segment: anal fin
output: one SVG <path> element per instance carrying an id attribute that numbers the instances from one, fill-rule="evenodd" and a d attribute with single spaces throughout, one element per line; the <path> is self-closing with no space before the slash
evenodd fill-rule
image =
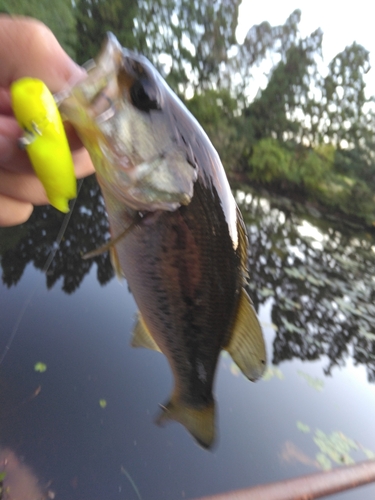
<path id="1" fill-rule="evenodd" d="M 266 366 L 266 353 L 264 340 L 261 327 L 250 298 L 243 288 L 241 292 L 237 315 L 232 331 L 230 342 L 225 348 L 230 354 L 233 360 L 238 366 L 246 377 L 252 381 L 259 379 L 264 373 Z"/>

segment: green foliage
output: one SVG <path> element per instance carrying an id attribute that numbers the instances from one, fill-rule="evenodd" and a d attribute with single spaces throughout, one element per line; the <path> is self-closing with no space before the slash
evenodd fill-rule
<path id="1" fill-rule="evenodd" d="M 345 208 L 349 208 L 348 213 L 356 213 L 364 216 L 369 215 L 370 217 L 368 223 L 374 221 L 374 212 L 375 198 L 373 190 L 364 182 L 361 180 L 356 180 L 352 186 L 350 192 L 350 198 L 348 199 L 348 203 Z"/>
<path id="2" fill-rule="evenodd" d="M 207 133 L 218 152 L 225 167 L 230 171 L 234 171 L 240 162 L 247 145 L 242 130 L 242 121 L 238 114 L 238 104 L 236 99 L 232 97 L 229 91 L 225 89 L 218 91 L 211 89 L 199 94 L 195 93 L 194 97 L 185 103 L 189 109 Z"/>
<path id="3" fill-rule="evenodd" d="M 253 152 L 249 161 L 251 169 L 249 174 L 249 178 L 259 182 L 272 183 L 285 180 L 289 180 L 297 174 L 293 170 L 292 154 L 279 144 L 279 142 L 274 139 L 266 138 L 267 139 L 262 139 L 254 145 Z"/>
<path id="4" fill-rule="evenodd" d="M 76 39 L 77 39 L 75 21 L 71 0 L 0 0 L 0 12 L 16 15 L 20 15 L 33 17 L 45 23 L 53 32 L 59 42 L 72 58 L 75 56 Z"/>
<path id="5" fill-rule="evenodd" d="M 298 37 L 298 27 L 301 17 L 301 11 L 297 9 L 289 16 L 284 25 L 276 26 L 272 26 L 266 21 L 252 27 L 248 32 L 242 45 L 239 46 L 237 55 L 231 58 L 229 63 L 231 74 L 238 74 L 240 79 L 237 85 L 239 90 L 238 94 L 245 93 L 248 86 L 252 79 L 252 68 L 259 64 L 271 54 L 275 54 L 285 60 L 285 54 Z M 244 102 L 247 102 L 245 97 Z"/>
<path id="6" fill-rule="evenodd" d="M 319 191 L 323 182 L 330 178 L 333 166 L 335 151 L 334 147 L 330 144 L 328 145 L 321 145 L 314 149 L 305 149 L 300 157 L 298 167 L 301 186 L 308 192 Z"/>
<path id="7" fill-rule="evenodd" d="M 222 77 L 222 64 L 227 62 L 229 49 L 236 44 L 235 34 L 240 0 L 222 0 L 213 4 L 210 0 L 200 2 L 199 7 L 190 0 L 160 0 L 139 2 L 135 0 L 77 0 L 75 8 L 78 35 L 77 56 L 80 63 L 96 55 L 107 31 L 113 31 L 123 46 L 136 50 L 144 54 L 160 69 L 173 88 L 183 94 L 187 88 L 219 88 Z"/>
<path id="8" fill-rule="evenodd" d="M 325 183 L 331 181 L 335 151 L 332 145 L 321 145 L 314 149 L 302 147 L 296 147 L 292 145 L 283 143 L 274 139 L 266 138 L 259 141 L 255 144 L 249 162 L 250 170 L 248 174 L 249 179 L 262 183 L 271 184 L 269 185 L 283 183 L 293 189 L 297 188 L 308 194 L 317 195 L 322 191 Z"/>
<path id="9" fill-rule="evenodd" d="M 373 193 L 375 189 L 375 110 L 373 104 L 375 99 L 366 97 L 364 75 L 369 69 L 369 52 L 355 42 L 347 47 L 333 59 L 328 68 L 328 75 L 323 79 L 317 69 L 321 59 L 322 32 L 318 29 L 305 39 L 299 36 L 300 11 L 295 11 L 282 27 L 272 27 L 267 23 L 252 28 L 246 37 L 241 53 L 243 60 L 253 65 L 271 53 L 276 63 L 270 73 L 268 84 L 244 110 L 243 115 L 248 139 L 253 147 L 243 151 L 247 157 L 247 174 L 249 179 L 265 184 L 272 188 L 294 191 L 298 188 L 299 193 L 332 209 L 362 217 L 369 225 L 374 220 L 375 204 Z"/>
<path id="10" fill-rule="evenodd" d="M 140 42 L 139 49 L 152 60 L 157 63 L 160 54 L 166 55 L 168 60 L 164 72 L 173 88 L 178 88 L 182 94 L 187 87 L 192 86 L 196 89 L 221 88 L 222 66 L 228 59 L 228 52 L 231 47 L 236 44 L 235 32 L 237 25 L 240 0 L 222 0 L 215 2 L 208 0 L 203 0 L 198 3 L 192 0 L 155 0 L 151 2 L 139 2 L 139 13 L 135 24 L 135 36 Z"/>
<path id="11" fill-rule="evenodd" d="M 134 20 L 138 12 L 138 4 L 137 0 L 77 0 L 75 7 L 75 13 L 77 21 L 77 60 L 81 64 L 96 56 L 108 31 L 114 32 L 119 41 L 123 46 L 135 49 L 138 45 L 133 33 L 134 29 Z"/>
<path id="12" fill-rule="evenodd" d="M 338 209 L 348 215 L 355 215 L 363 219 L 368 225 L 372 225 L 375 218 L 375 198 L 371 187 L 364 182 L 355 178 L 347 177 L 339 175 L 335 175 L 320 186 L 319 195 L 318 199 L 325 205 L 334 209 Z"/>
<path id="13" fill-rule="evenodd" d="M 325 133 L 337 147 L 342 147 L 342 141 L 346 141 L 351 147 L 358 147 L 362 136 L 364 113 L 364 107 L 368 100 L 365 95 L 365 87 L 364 76 L 370 68 L 369 52 L 363 47 L 355 42 L 350 46 L 346 47 L 342 52 L 336 55 L 329 65 L 329 73 L 324 81 L 322 89 L 326 104 L 324 111 L 327 117 L 325 121 L 326 128 Z"/>
<path id="14" fill-rule="evenodd" d="M 360 148 L 357 147 L 349 149 L 337 149 L 335 157 L 335 170 L 339 173 L 354 178 L 359 178 L 374 187 L 375 185 L 375 161 L 371 158 L 372 152 L 370 156 Z M 375 130 L 375 122 L 374 124 L 373 130 Z M 375 151 L 375 145 L 374 147 L 372 151 Z"/>
<path id="15" fill-rule="evenodd" d="M 318 146 L 314 149 L 303 147 L 293 147 L 289 144 L 285 144 L 274 139 L 266 138 L 255 143 L 249 161 L 249 169 L 247 175 L 250 181 L 265 184 L 271 187 L 282 187 L 285 191 L 303 193 L 306 199 L 320 203 L 334 210 L 338 210 L 348 215 L 354 215 L 363 219 L 367 224 L 371 225 L 375 217 L 375 197 L 372 188 L 362 180 L 352 176 L 344 176 L 335 170 L 335 160 L 338 153 L 331 143 Z"/>
<path id="16" fill-rule="evenodd" d="M 302 37 L 299 30 L 301 11 L 296 9 L 282 25 L 271 26 L 267 21 L 252 27 L 240 46 L 236 41 L 235 33 L 237 26 L 240 0 L 203 0 L 198 4 L 192 0 L 75 0 L 0 0 L 0 11 L 33 16 L 43 21 L 51 28 L 64 48 L 73 56 L 75 50 L 79 64 L 97 55 L 107 31 L 113 31 L 122 45 L 143 53 L 155 63 L 172 87 L 184 98 L 193 92 L 193 97 L 186 104 L 206 131 L 219 153 L 228 172 L 288 193 L 296 193 L 342 213 L 359 215 L 371 224 L 375 216 L 375 203 L 373 193 L 375 189 L 375 98 L 366 97 L 364 76 L 369 69 L 369 51 L 355 42 L 336 55 L 329 65 L 327 75 L 321 77 L 322 49 L 322 32 L 319 28 L 308 36 Z M 273 63 L 265 86 L 251 103 L 248 90 L 253 78 L 253 69 L 266 60 Z"/>
<path id="17" fill-rule="evenodd" d="M 274 29 L 273 39 L 275 44 L 276 60 L 280 61 L 272 68 L 267 87 L 259 93 L 257 97 L 245 110 L 245 115 L 248 119 L 250 126 L 255 132 L 255 138 L 273 137 L 279 140 L 294 140 L 298 143 L 312 144 L 318 134 L 316 120 L 304 119 L 319 110 L 319 106 L 316 96 L 311 94 L 311 85 L 316 81 L 318 73 L 316 56 L 320 54 L 323 34 L 319 28 L 308 37 L 300 39 L 298 33 L 298 24 L 301 12 L 297 11 L 287 20 L 284 30 L 279 27 Z M 290 19 L 294 20 L 289 24 Z"/>

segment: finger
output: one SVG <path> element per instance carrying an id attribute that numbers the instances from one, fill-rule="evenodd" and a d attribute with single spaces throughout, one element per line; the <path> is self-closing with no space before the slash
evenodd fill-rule
<path id="1" fill-rule="evenodd" d="M 1 208 L 0 213 L 0 226 L 4 227 L 7 226 L 12 226 L 20 224 L 26 222 L 29 218 L 33 210 L 32 203 L 22 202 L 0 194 L 0 204 Z"/>
<path id="2" fill-rule="evenodd" d="M 78 179 L 85 177 L 95 172 L 91 159 L 86 149 L 81 148 L 73 152 L 72 157 L 73 155 L 73 160 L 74 164 L 75 174 Z"/>
<path id="3" fill-rule="evenodd" d="M 0 116 L 0 164 L 4 165 L 10 162 L 16 161 L 17 164 L 19 160 L 18 156 L 25 157 L 25 153 L 23 151 L 23 155 L 19 155 L 20 151 L 17 143 L 18 139 L 22 135 L 22 131 L 14 118 L 9 116 Z"/>
<path id="4" fill-rule="evenodd" d="M 28 171 L 20 172 L 15 172 L 4 168 L 0 168 L 0 194 L 25 202 L 29 202 L 35 205 L 41 205 L 49 203 L 45 190 L 42 184 L 36 176 L 30 166 Z M 94 172 L 91 160 L 86 150 L 82 148 L 73 153 L 73 157 L 75 168 L 75 173 L 77 178 L 82 178 Z M 51 169 L 54 169 L 52 164 Z"/>
<path id="5" fill-rule="evenodd" d="M 8 143 L 4 149 L 9 152 L 10 148 L 12 151 L 12 155 L 10 160 L 1 162 L 0 169 L 16 174 L 26 174 L 35 175 L 34 171 L 29 160 L 27 153 L 19 149 L 16 145 L 10 147 Z M 78 179 L 89 175 L 95 172 L 92 162 L 88 153 L 83 147 L 82 147 L 72 152 L 72 156 L 74 165 L 75 175 Z M 2 148 L 2 139 L 0 135 L 0 153 Z M 51 175 L 53 175 L 53 164 L 51 164 Z"/>
<path id="6" fill-rule="evenodd" d="M 19 173 L 32 173 L 32 168 L 27 153 L 19 148 L 18 143 L 18 139 L 22 136 L 22 131 L 13 117 L 0 116 L 0 166 L 7 170 Z M 80 140 L 76 134 L 73 128 L 70 124 L 66 124 L 69 143 L 72 150 L 72 154 L 75 167 L 75 171 L 78 178 L 86 176 L 94 172 L 94 170 L 89 155 L 84 149 Z M 53 169 L 53 165 L 51 165 L 51 170 Z"/>
<path id="7" fill-rule="evenodd" d="M 15 173 L 4 169 L 0 169 L 0 195 L 6 196 L 22 202 L 28 202 L 34 205 L 41 205 L 49 203 L 46 193 L 41 183 L 33 172 L 27 173 Z"/>
<path id="8" fill-rule="evenodd" d="M 0 15 L 0 58 L 2 65 L 0 76 L 0 87 L 8 87 L 14 81 L 25 76 L 42 79 L 53 93 L 59 91 L 68 83 L 72 84 L 84 77 L 85 73 L 64 51 L 51 31 L 42 23 L 34 19 L 18 17 L 12 17 L 5 15 Z"/>
<path id="9" fill-rule="evenodd" d="M 0 115 L 13 115 L 12 111 L 10 94 L 8 90 L 0 87 Z"/>

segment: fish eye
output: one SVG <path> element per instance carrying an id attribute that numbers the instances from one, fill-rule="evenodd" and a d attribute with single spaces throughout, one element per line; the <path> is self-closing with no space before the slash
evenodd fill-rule
<path id="1" fill-rule="evenodd" d="M 155 88 L 150 81 L 144 78 L 140 78 L 133 84 L 130 90 L 130 95 L 133 105 L 138 109 L 145 112 L 149 112 L 151 110 L 156 110 L 160 109 L 157 92 Z"/>

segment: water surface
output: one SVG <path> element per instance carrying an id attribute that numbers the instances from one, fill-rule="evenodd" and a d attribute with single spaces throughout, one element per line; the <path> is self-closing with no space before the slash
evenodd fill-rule
<path id="1" fill-rule="evenodd" d="M 190 498 L 284 479 L 375 456 L 374 410 L 375 406 L 375 243 L 371 235 L 331 225 L 318 218 L 303 218 L 290 206 L 280 208 L 268 200 L 237 192 L 250 234 L 250 292 L 261 319 L 267 344 L 269 368 L 264 379 L 253 385 L 242 376 L 227 354 L 221 357 L 215 388 L 218 412 L 219 440 L 212 453 L 199 448 L 181 425 L 172 423 L 160 429 L 153 423 L 159 404 L 168 401 L 173 379 L 164 355 L 142 349 L 132 349 L 129 343 L 136 307 L 126 284 L 114 279 L 107 254 L 83 262 L 80 254 L 101 245 L 108 236 L 105 212 L 94 180 L 86 180 L 66 232 L 46 276 L 42 271 L 60 228 L 61 218 L 52 208 L 38 208 L 30 221 L 20 228 L 0 230 L 3 282 L 0 288 L 0 355 L 6 354 L 0 368 L 0 464 L 6 454 L 14 461 L 13 471 L 23 468 L 23 482 L 38 478 L 38 488 L 55 493 L 56 500 L 169 499 Z M 374 499 L 375 486 L 370 486 L 331 497 L 344 500 Z M 35 371 L 37 362 L 45 364 L 46 371 Z M 13 332 L 16 332 L 8 352 L 4 351 Z"/>

